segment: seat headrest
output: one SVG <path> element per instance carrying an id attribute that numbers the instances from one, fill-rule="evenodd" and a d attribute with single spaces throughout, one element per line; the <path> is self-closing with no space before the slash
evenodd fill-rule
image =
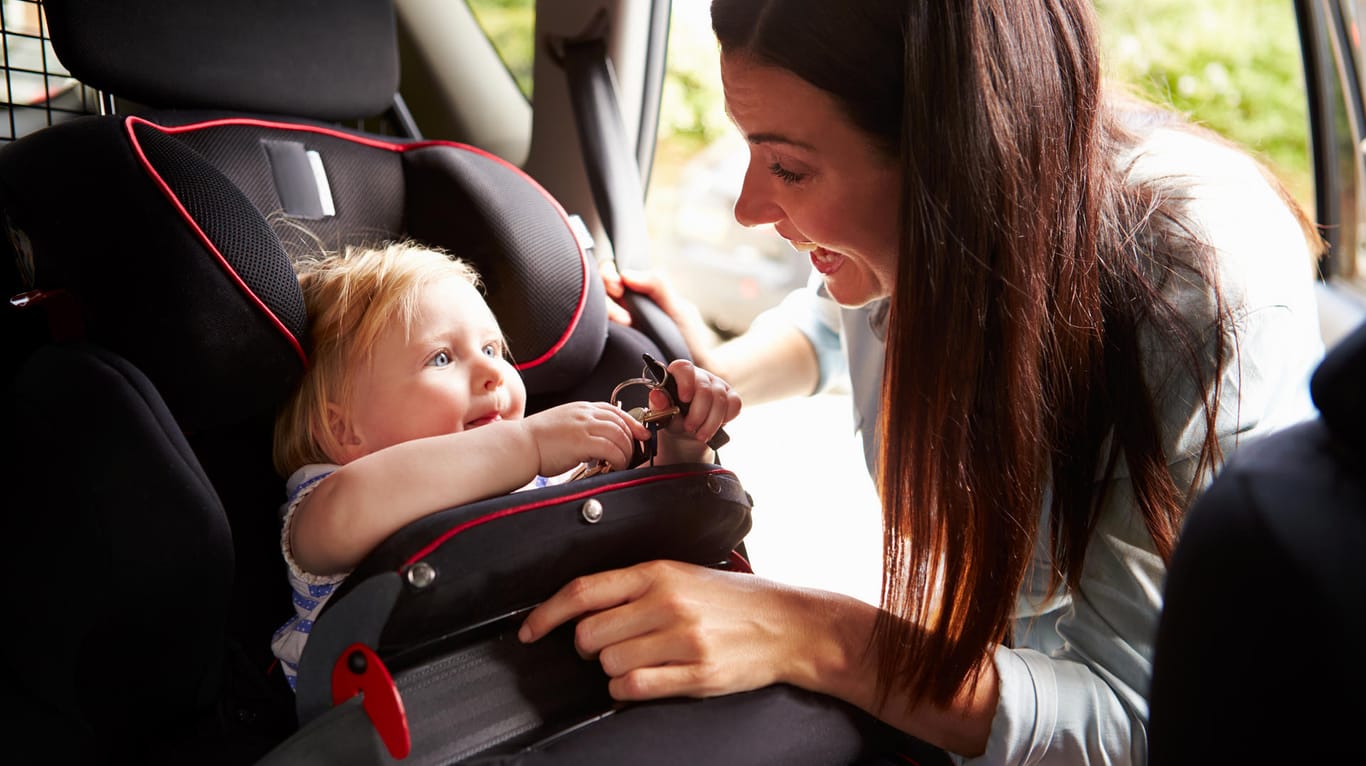
<path id="1" fill-rule="evenodd" d="M 1338 437 L 1357 445 L 1362 445 L 1366 434 L 1366 367 L 1366 324 L 1365 322 L 1329 351 L 1311 379 L 1311 395 L 1325 422 Z"/>
<path id="2" fill-rule="evenodd" d="M 45 0 L 50 36 L 56 53 L 74 77 L 95 88 L 158 109 L 204 108 L 299 116 L 328 122 L 377 115 L 389 108 L 399 84 L 398 52 L 391 0 Z"/>

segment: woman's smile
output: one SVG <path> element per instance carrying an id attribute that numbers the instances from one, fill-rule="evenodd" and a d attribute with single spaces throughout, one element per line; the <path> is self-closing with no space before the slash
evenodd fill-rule
<path id="1" fill-rule="evenodd" d="M 815 247 L 809 252 L 810 260 L 814 268 L 825 277 L 835 274 L 847 260 L 843 255 L 820 247 Z"/>

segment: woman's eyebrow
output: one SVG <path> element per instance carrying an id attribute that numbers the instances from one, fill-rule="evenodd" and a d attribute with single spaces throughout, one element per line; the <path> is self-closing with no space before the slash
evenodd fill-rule
<path id="1" fill-rule="evenodd" d="M 815 151 L 815 147 L 808 143 L 796 140 L 781 134 L 768 132 L 770 133 L 757 133 L 747 136 L 747 141 L 752 144 L 784 144 L 811 151 Z"/>

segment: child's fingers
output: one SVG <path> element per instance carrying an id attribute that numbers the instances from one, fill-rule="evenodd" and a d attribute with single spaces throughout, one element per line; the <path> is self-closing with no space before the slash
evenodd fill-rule
<path id="1" fill-rule="evenodd" d="M 625 431 L 629 438 L 636 441 L 642 441 L 650 439 L 650 432 L 642 423 L 620 408 L 609 404 L 603 404 L 611 413 L 614 420 L 624 426 Z"/>

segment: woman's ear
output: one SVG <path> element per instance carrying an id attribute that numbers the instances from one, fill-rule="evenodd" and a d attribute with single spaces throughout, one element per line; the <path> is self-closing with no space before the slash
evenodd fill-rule
<path id="1" fill-rule="evenodd" d="M 344 410 L 337 403 L 329 402 L 326 406 L 327 438 L 318 440 L 319 444 L 326 445 L 324 451 L 333 462 L 339 465 L 343 465 L 363 455 L 361 436 Z"/>

